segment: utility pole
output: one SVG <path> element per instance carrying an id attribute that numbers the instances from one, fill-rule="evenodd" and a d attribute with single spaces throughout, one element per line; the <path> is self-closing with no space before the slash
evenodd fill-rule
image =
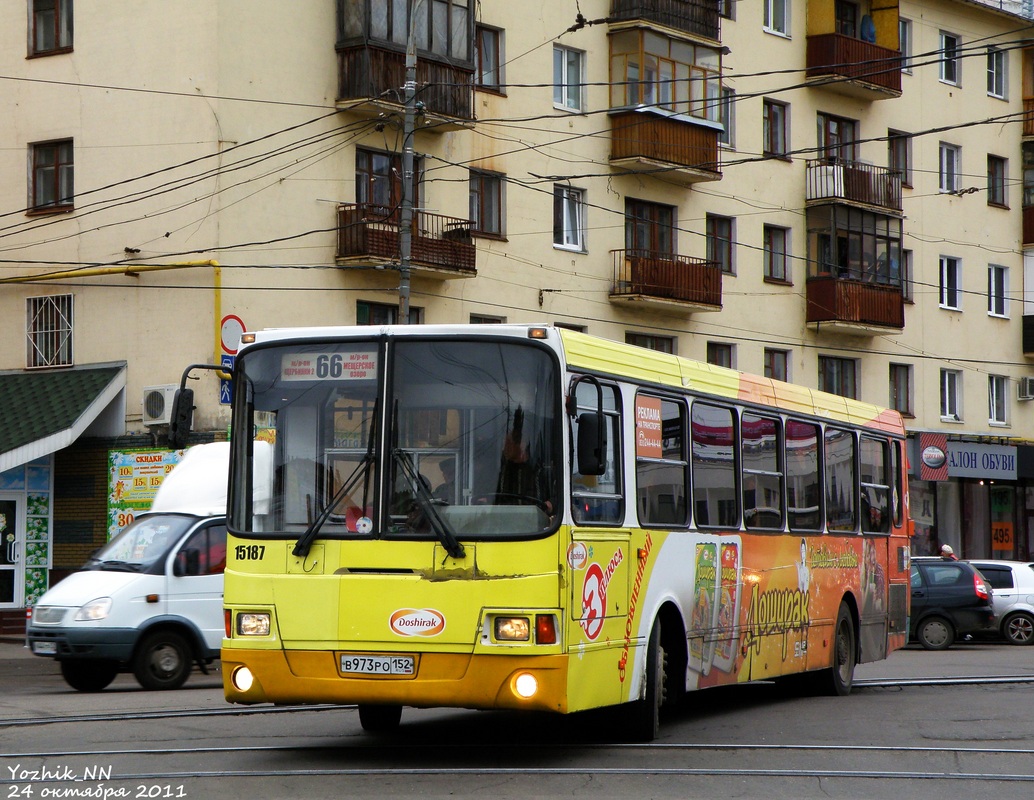
<path id="1" fill-rule="evenodd" d="M 410 16 L 405 66 L 403 144 L 402 169 L 402 196 L 400 220 L 400 274 L 398 320 L 399 324 L 409 324 L 410 291 L 414 181 L 414 149 L 413 145 L 416 110 L 416 31 L 417 9 L 422 4 L 422 0 L 413 0 Z"/>

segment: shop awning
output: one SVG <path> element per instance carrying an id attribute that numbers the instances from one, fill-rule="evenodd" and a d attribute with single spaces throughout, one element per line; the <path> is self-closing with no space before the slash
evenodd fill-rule
<path id="1" fill-rule="evenodd" d="M 40 372 L 16 371 L 0 372 L 0 473 L 69 446 L 88 431 L 93 435 L 119 435 L 125 431 L 125 408 L 126 362 L 120 362 Z"/>

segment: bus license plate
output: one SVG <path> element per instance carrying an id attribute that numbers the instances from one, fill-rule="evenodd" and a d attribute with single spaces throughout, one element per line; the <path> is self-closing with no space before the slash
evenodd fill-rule
<path id="1" fill-rule="evenodd" d="M 342 673 L 371 675 L 413 675 L 415 671 L 415 660 L 413 656 L 405 655 L 365 655 L 343 654 L 340 659 Z"/>
<path id="2" fill-rule="evenodd" d="M 56 655 L 57 651 L 57 646 L 56 642 L 37 641 L 32 644 L 32 649 L 35 654 L 46 655 Z"/>

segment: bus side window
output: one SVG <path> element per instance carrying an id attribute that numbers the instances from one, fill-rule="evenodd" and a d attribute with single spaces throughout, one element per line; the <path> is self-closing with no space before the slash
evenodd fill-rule
<path id="1" fill-rule="evenodd" d="M 822 530 L 822 498 L 819 461 L 819 428 L 815 424 L 789 419 L 785 426 L 785 441 L 787 489 L 787 508 L 789 528 L 794 531 L 811 531 Z"/>
<path id="2" fill-rule="evenodd" d="M 855 437 L 850 431 L 827 427 L 824 439 L 826 521 L 829 530 L 846 531 L 854 531 L 858 530 L 857 505 L 858 485 L 855 464 Z"/>
<path id="3" fill-rule="evenodd" d="M 620 524 L 624 518 L 624 502 L 621 471 L 622 448 L 621 433 L 622 429 L 620 407 L 615 386 L 602 385 L 603 407 L 606 428 L 607 460 L 605 471 L 600 475 L 581 475 L 577 463 L 572 463 L 572 511 L 575 522 L 583 524 Z M 576 391 L 576 412 L 571 421 L 571 441 L 576 443 L 578 435 L 578 419 L 581 412 L 595 411 L 597 407 L 597 394 L 595 386 L 583 382 L 578 384 Z"/>
<path id="4" fill-rule="evenodd" d="M 688 461 L 686 455 L 686 411 L 683 403 L 639 393 L 636 398 L 635 438 L 637 511 L 640 525 L 685 526 L 688 522 L 687 490 L 688 486 Z"/>
<path id="5" fill-rule="evenodd" d="M 695 401 L 691 409 L 692 462 L 692 476 L 694 515 L 698 526 L 738 527 L 740 518 L 736 458 L 737 441 L 734 410 L 730 408 L 717 406 Z"/>
<path id="6" fill-rule="evenodd" d="M 891 512 L 890 507 L 891 483 L 894 477 L 888 461 L 888 442 L 863 435 L 860 442 L 861 525 L 863 532 L 887 533 L 890 529 Z"/>

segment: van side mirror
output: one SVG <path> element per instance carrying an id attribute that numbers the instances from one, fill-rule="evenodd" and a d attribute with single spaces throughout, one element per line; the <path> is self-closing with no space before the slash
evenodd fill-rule
<path id="1" fill-rule="evenodd" d="M 578 415 L 577 454 L 577 471 L 582 475 L 602 475 L 606 472 L 607 453 L 606 428 L 603 415 L 596 412 L 588 412 Z"/>
<path id="2" fill-rule="evenodd" d="M 185 388 L 175 391 L 169 429 L 169 439 L 172 449 L 181 449 L 185 447 L 190 433 L 194 406 L 194 391 L 190 388 Z"/>

